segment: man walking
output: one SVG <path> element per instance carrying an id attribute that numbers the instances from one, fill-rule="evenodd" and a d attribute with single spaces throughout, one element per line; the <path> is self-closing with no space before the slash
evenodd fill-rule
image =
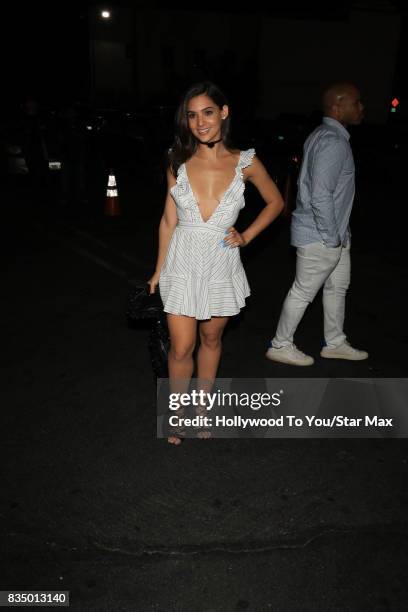
<path id="1" fill-rule="evenodd" d="M 324 333 L 326 345 L 320 353 L 322 357 L 352 360 L 362 360 L 368 358 L 368 353 L 354 348 L 349 344 L 343 331 L 346 293 L 350 282 L 350 237 L 349 222 L 355 191 L 354 162 L 346 126 L 360 124 L 363 118 L 363 106 L 358 88 L 348 82 L 332 85 L 323 95 L 323 121 L 305 141 L 302 164 L 299 175 L 296 208 L 293 213 L 291 227 L 291 244 L 297 248 L 296 277 L 283 305 L 276 333 L 266 354 L 267 359 L 288 364 L 302 366 L 312 365 L 315 360 L 298 349 L 293 342 L 293 337 L 307 307 L 313 300 L 319 290 L 323 285 Z"/>

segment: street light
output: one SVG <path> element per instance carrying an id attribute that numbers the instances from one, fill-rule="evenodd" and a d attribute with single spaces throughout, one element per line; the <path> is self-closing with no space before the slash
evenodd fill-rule
<path id="1" fill-rule="evenodd" d="M 102 10 L 104 11 L 101 11 L 101 17 L 104 19 L 110 19 L 111 15 L 110 11 L 106 10 Z"/>

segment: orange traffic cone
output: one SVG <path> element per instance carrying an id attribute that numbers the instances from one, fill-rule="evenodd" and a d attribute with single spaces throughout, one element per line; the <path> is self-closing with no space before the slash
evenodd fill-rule
<path id="1" fill-rule="evenodd" d="M 106 199 L 105 208 L 104 212 L 106 216 L 119 216 L 122 214 L 118 196 L 118 192 L 117 187 L 115 176 L 112 169 L 110 170 L 108 180 Z"/>

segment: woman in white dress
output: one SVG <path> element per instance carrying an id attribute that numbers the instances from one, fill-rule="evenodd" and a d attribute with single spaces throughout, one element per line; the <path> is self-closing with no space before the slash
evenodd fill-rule
<path id="1" fill-rule="evenodd" d="M 155 272 L 149 281 L 151 294 L 158 286 L 168 320 L 171 345 L 168 364 L 171 390 L 185 391 L 194 370 L 193 355 L 196 343 L 198 326 L 200 342 L 197 358 L 197 378 L 210 386 L 215 379 L 221 355 L 221 337 L 229 318 L 240 311 L 250 293 L 248 282 L 241 262 L 239 249 L 249 243 L 279 215 L 283 208 L 283 200 L 275 184 L 253 150 L 241 151 L 231 148 L 229 141 L 229 108 L 224 94 L 212 83 L 204 82 L 193 86 L 186 93 L 176 113 L 176 132 L 173 146 L 169 153 L 169 166 L 167 171 L 168 191 L 159 228 L 159 248 Z M 247 229 L 240 234 L 234 227 L 239 212 L 244 206 L 244 188 L 247 180 L 254 184 L 265 202 L 265 207 Z M 182 431 L 168 438 L 169 442 L 178 445 L 182 440 Z M 207 437 L 205 431 L 201 437 Z"/>

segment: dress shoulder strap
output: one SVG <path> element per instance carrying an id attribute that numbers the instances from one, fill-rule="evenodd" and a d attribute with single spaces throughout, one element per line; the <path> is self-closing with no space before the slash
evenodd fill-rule
<path id="1" fill-rule="evenodd" d="M 256 153 L 255 148 L 251 148 L 249 149 L 241 152 L 240 162 L 239 165 L 241 169 L 245 168 L 250 165 L 251 165 L 253 158 Z"/>
<path id="2" fill-rule="evenodd" d="M 186 169 L 184 161 L 183 163 L 181 163 L 179 167 L 178 167 L 176 180 L 178 184 L 181 184 L 187 181 L 187 176 Z"/>

